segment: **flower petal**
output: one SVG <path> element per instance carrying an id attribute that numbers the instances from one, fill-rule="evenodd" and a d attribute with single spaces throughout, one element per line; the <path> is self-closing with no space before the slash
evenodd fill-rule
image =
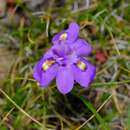
<path id="1" fill-rule="evenodd" d="M 76 42 L 71 45 L 73 50 L 75 51 L 78 56 L 87 55 L 92 51 L 92 46 L 84 40 L 82 39 L 78 39 Z"/>
<path id="2" fill-rule="evenodd" d="M 55 44 L 60 41 L 59 40 L 59 39 L 61 35 L 62 34 L 66 31 L 61 31 L 63 32 L 60 32 L 54 35 L 52 39 L 52 43 Z"/>
<path id="3" fill-rule="evenodd" d="M 42 57 L 44 57 L 44 59 L 46 59 L 53 58 L 54 54 L 53 53 L 53 48 L 57 45 L 52 46 L 49 50 L 48 48 L 48 51 L 44 53 Z"/>
<path id="4" fill-rule="evenodd" d="M 93 79 L 94 79 L 96 71 L 96 67 L 86 60 L 82 59 L 82 63 L 83 61 L 86 65 L 86 69 L 87 70 L 83 71 L 80 69 L 75 65 L 73 65 L 73 73 L 75 81 L 79 83 L 82 87 L 88 87 L 88 86 Z"/>
<path id="5" fill-rule="evenodd" d="M 69 27 L 66 31 L 68 34 L 68 40 L 70 40 L 72 42 L 76 40 L 78 36 L 79 30 L 80 29 L 77 23 L 73 22 L 71 23 L 70 23 Z"/>
<path id="6" fill-rule="evenodd" d="M 42 71 L 40 81 L 39 82 L 42 87 L 44 87 L 48 85 L 55 77 L 57 73 L 58 67 L 58 66 L 59 65 L 55 64 L 51 66 L 48 70 L 44 71 Z"/>
<path id="7" fill-rule="evenodd" d="M 40 81 L 40 80 L 41 75 L 40 77 L 41 72 L 40 66 L 41 68 L 41 66 L 39 62 L 37 62 L 34 67 L 33 70 L 33 76 L 35 80 Z"/>
<path id="8" fill-rule="evenodd" d="M 44 59 L 48 59 L 55 58 L 56 57 L 55 50 L 61 48 L 58 44 L 54 44 L 49 50 L 48 48 L 48 51 L 43 55 Z"/>
<path id="9" fill-rule="evenodd" d="M 41 76 L 42 71 L 41 68 L 42 64 L 44 61 L 44 57 L 42 55 L 38 62 L 34 65 L 33 71 L 33 75 L 34 79 L 38 81 L 39 83 Z"/>
<path id="10" fill-rule="evenodd" d="M 58 65 L 56 63 L 52 65 L 45 71 L 42 70 L 42 65 L 46 60 L 44 56 L 44 54 L 40 59 L 35 65 L 33 69 L 33 76 L 36 81 L 41 85 L 39 86 L 43 86 L 43 87 L 49 84 L 50 81 L 54 79 L 53 78 L 56 76 Z M 50 59 L 50 54 L 47 54 L 48 52 L 46 54 L 46 58 L 48 56 Z"/>
<path id="11" fill-rule="evenodd" d="M 75 41 L 77 39 L 79 31 L 79 27 L 78 24 L 74 23 L 76 22 L 71 22 L 73 23 L 70 23 L 68 29 L 62 31 L 58 33 L 53 36 L 52 41 L 53 44 L 60 43 L 65 41 L 67 43 L 71 43 Z M 60 39 L 61 34 L 62 35 L 63 34 L 66 33 L 67 34 L 66 39 L 62 39 L 64 40 Z"/>
<path id="12" fill-rule="evenodd" d="M 73 87 L 74 82 L 73 73 L 70 67 L 60 67 L 58 70 L 57 76 L 56 79 L 57 87 L 60 92 L 64 94 L 65 94 L 71 91 Z"/>
<path id="13" fill-rule="evenodd" d="M 42 72 L 41 68 L 43 63 L 46 59 L 50 59 L 54 57 L 53 52 L 51 47 L 46 53 L 41 56 L 39 60 L 35 65 L 33 69 L 33 75 L 34 79 L 35 79 L 39 82 L 41 78 L 41 74 Z"/>

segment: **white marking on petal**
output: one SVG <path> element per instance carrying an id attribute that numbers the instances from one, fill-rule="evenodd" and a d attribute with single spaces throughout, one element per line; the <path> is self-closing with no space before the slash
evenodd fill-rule
<path id="1" fill-rule="evenodd" d="M 63 33 L 62 35 L 61 33 L 59 40 L 66 40 L 67 38 L 67 33 Z"/>
<path id="2" fill-rule="evenodd" d="M 55 60 L 47 60 L 43 62 L 42 67 L 43 71 L 47 71 L 45 70 L 49 69 L 49 67 L 55 63 Z"/>
<path id="3" fill-rule="evenodd" d="M 87 67 L 85 63 L 79 60 L 78 60 L 76 64 L 78 68 L 84 71 L 84 69 L 85 71 Z"/>

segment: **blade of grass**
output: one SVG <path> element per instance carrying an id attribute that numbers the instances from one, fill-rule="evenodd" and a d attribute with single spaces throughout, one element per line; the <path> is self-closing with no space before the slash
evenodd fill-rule
<path id="1" fill-rule="evenodd" d="M 111 85 L 115 85 L 127 83 L 130 83 L 130 80 L 123 80 L 121 81 L 115 81 L 100 83 L 102 82 L 96 82 L 91 84 L 91 86 L 102 86 L 107 85 L 107 86 Z M 15 80 L 24 80 L 26 78 L 22 77 L 16 77 Z M 27 81 L 35 82 L 37 81 L 31 78 L 28 78 Z M 11 79 L 7 79 L 7 81 L 9 80 Z"/>
<path id="2" fill-rule="evenodd" d="M 96 118 L 99 122 L 100 124 L 104 124 L 105 122 L 98 112 L 97 112 L 95 108 L 87 99 L 82 96 L 79 97 L 87 108 L 94 114 Z"/>
<path id="3" fill-rule="evenodd" d="M 111 85 L 115 85 L 127 83 L 130 83 L 130 80 L 124 80 L 120 81 L 113 81 L 102 83 L 99 82 L 91 84 L 91 86 L 103 86 L 107 85 L 107 86 Z"/>
<path id="4" fill-rule="evenodd" d="M 109 26 L 106 26 L 107 29 L 111 38 L 114 45 L 116 51 L 119 56 L 121 55 L 119 49 L 118 48 L 115 40 L 112 32 L 111 31 Z"/>
<path id="5" fill-rule="evenodd" d="M 127 129 L 129 130 L 130 128 L 130 104 L 128 108 L 128 112 L 127 125 Z"/>
<path id="6" fill-rule="evenodd" d="M 79 130 L 83 127 L 91 120 L 95 117 L 94 113 L 91 117 L 78 127 L 74 130 Z M 111 99 L 112 95 L 110 95 L 102 104 L 96 111 L 97 112 L 99 112 L 107 102 Z"/>
<path id="7" fill-rule="evenodd" d="M 0 91 L 12 104 L 25 115 L 33 121 L 44 129 L 45 129 L 45 126 L 42 124 L 37 120 L 30 115 L 25 111 L 17 104 L 5 93 L 1 88 Z"/>

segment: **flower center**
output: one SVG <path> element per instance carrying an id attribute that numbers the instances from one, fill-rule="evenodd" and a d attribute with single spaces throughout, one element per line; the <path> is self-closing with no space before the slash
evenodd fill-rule
<path id="1" fill-rule="evenodd" d="M 66 66 L 68 64 L 73 64 L 74 60 L 72 59 L 67 60 L 67 61 L 63 58 L 59 58 L 58 57 L 59 61 L 54 61 L 56 60 L 49 59 L 43 62 L 42 66 L 42 70 L 45 71 L 49 69 L 51 65 L 52 65 L 57 62 L 61 65 L 64 66 Z M 86 64 L 80 60 L 77 60 L 76 65 L 80 70 L 85 71 L 87 68 Z M 75 58 L 75 60 L 76 60 L 76 59 Z"/>
<path id="2" fill-rule="evenodd" d="M 50 59 L 45 61 L 44 61 L 42 65 L 42 70 L 45 71 L 52 65 L 55 63 L 55 60 Z"/>
<path id="3" fill-rule="evenodd" d="M 51 59 L 47 59 L 43 62 L 42 66 L 42 70 L 45 71 L 49 69 L 52 65 L 56 63 L 60 66 L 70 66 L 74 64 L 82 71 L 85 71 L 87 67 L 85 63 L 78 58 L 76 54 L 72 49 L 71 47 L 70 49 L 70 46 L 66 44 L 63 44 L 55 48 L 53 48 L 52 53 L 53 51 L 53 55 Z"/>

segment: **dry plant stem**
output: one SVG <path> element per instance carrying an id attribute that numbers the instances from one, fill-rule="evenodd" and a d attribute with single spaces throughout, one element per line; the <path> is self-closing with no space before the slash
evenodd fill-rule
<path id="1" fill-rule="evenodd" d="M 54 5 L 54 0 L 53 0 L 49 2 L 51 3 L 50 4 L 48 10 L 48 14 L 50 15 L 47 16 L 46 27 L 46 35 L 48 38 L 49 34 L 48 30 L 49 31 L 50 20 L 52 9 L 53 3 Z"/>
<path id="2" fill-rule="evenodd" d="M 116 51 L 119 56 L 121 55 L 116 43 L 116 41 L 113 36 L 112 32 L 110 31 L 109 27 L 107 27 L 108 31 L 114 45 Z"/>
<path id="3" fill-rule="evenodd" d="M 79 130 L 89 122 L 89 121 L 95 117 L 95 115 L 92 115 L 91 117 L 82 124 L 77 128 L 74 130 Z M 109 100 L 110 100 L 113 95 L 110 95 L 103 103 L 97 110 L 98 113 Z"/>
<path id="4" fill-rule="evenodd" d="M 117 110 L 121 115 L 122 111 L 120 107 L 119 102 L 117 98 L 117 94 L 115 89 L 111 89 L 111 91 L 113 95 L 113 100 L 115 104 Z"/>
<path id="5" fill-rule="evenodd" d="M 8 117 L 14 109 L 16 107 L 13 107 L 4 117 L 0 123 L 0 125 L 4 123 L 5 119 L 6 121 Z"/>
<path id="6" fill-rule="evenodd" d="M 42 124 L 37 120 L 30 115 L 26 112 L 17 104 L 5 93 L 1 88 L 0 91 L 12 104 L 25 115 L 37 124 L 44 129 L 45 129 L 45 126 Z"/>

